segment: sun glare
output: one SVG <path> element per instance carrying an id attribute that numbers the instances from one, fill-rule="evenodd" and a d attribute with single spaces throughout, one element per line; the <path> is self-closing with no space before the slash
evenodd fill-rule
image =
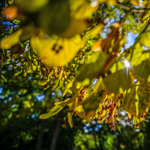
<path id="1" fill-rule="evenodd" d="M 125 66 L 125 67 L 130 68 L 131 66 L 129 62 L 125 60 L 124 62 Z"/>

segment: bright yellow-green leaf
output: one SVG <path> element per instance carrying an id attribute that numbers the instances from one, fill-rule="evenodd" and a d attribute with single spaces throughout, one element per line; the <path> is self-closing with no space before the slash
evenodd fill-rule
<path id="1" fill-rule="evenodd" d="M 31 40 L 30 41 L 31 47 L 37 51 L 38 56 L 42 59 L 43 63 L 47 65 L 48 66 L 62 66 L 66 64 L 73 59 L 77 52 L 78 52 L 80 43 L 81 41 L 80 36 L 78 35 L 74 37 L 69 39 L 57 37 L 50 37 L 44 33 L 43 32 L 39 32 L 41 33 L 37 36 L 36 35 L 32 36 Z"/>
<path id="2" fill-rule="evenodd" d="M 31 108 L 31 105 L 29 101 L 23 101 L 25 109 L 26 108 Z"/>
<path id="3" fill-rule="evenodd" d="M 22 34 L 23 30 L 24 29 L 19 29 L 19 30 L 12 34 L 7 36 L 7 37 L 2 38 L 0 48 L 3 49 L 9 49 L 16 44 L 20 42 L 20 35 Z"/>
<path id="4" fill-rule="evenodd" d="M 128 56 L 126 59 L 126 60 L 131 61 L 131 66 L 135 67 L 140 64 L 141 64 L 141 62 L 148 59 L 149 57 L 149 52 L 145 50 L 144 49 L 140 44 L 141 43 L 137 43 L 135 46 L 135 47 L 132 51 Z"/>
<path id="5" fill-rule="evenodd" d="M 98 91 L 105 90 L 105 86 L 102 80 L 102 77 L 100 77 L 97 82 L 96 82 L 94 87 L 94 91 Z"/>
<path id="6" fill-rule="evenodd" d="M 60 105 L 56 105 L 58 106 L 54 106 L 48 113 L 43 114 L 38 117 L 41 119 L 47 119 L 55 115 L 63 109 L 63 108 L 65 108 Z"/>
<path id="7" fill-rule="evenodd" d="M 72 98 L 71 100 L 70 98 L 64 101 L 59 102 L 55 102 L 55 105 L 60 105 L 64 107 L 65 106 L 71 103 L 74 99 Z"/>
<path id="8" fill-rule="evenodd" d="M 125 63 L 124 65 L 123 61 L 116 61 L 118 62 L 114 63 L 110 69 L 111 73 L 115 73 L 117 71 L 121 70 L 125 68 Z"/>
<path id="9" fill-rule="evenodd" d="M 73 122 L 72 117 L 73 113 L 68 112 L 67 116 L 68 114 L 68 122 L 71 128 L 73 127 Z"/>
<path id="10" fill-rule="evenodd" d="M 148 46 L 146 47 L 150 48 L 150 32 L 144 32 L 141 36 L 141 37 L 140 41 L 139 41 L 141 45 Z"/>

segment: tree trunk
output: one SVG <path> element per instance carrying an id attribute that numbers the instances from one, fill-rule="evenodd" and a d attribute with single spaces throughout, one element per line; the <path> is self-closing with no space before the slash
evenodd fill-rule
<path id="1" fill-rule="evenodd" d="M 36 145 L 36 150 L 41 150 L 42 144 L 44 134 L 45 124 L 46 126 L 45 120 L 42 120 L 41 124 L 41 128 L 39 133 Z"/>
<path id="2" fill-rule="evenodd" d="M 60 126 L 58 121 L 57 121 L 55 129 L 53 133 L 52 141 L 50 146 L 50 150 L 55 150 L 55 148 L 57 140 L 59 130 L 59 126 Z"/>

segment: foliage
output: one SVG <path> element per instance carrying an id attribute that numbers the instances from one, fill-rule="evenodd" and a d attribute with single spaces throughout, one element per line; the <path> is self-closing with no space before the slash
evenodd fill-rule
<path id="1" fill-rule="evenodd" d="M 150 2 L 145 0 L 142 4 L 139 0 L 124 1 L 110 0 L 109 1 L 103 0 L 80 0 L 82 1 L 70 0 L 58 1 L 48 0 L 32 2 L 29 8 L 29 1 L 25 2 L 21 0 L 16 0 L 12 1 L 6 1 L 7 7 L 4 6 L 4 2 L 2 2 L 0 21 L 1 35 L 0 55 L 1 59 L 0 66 L 1 83 L 13 84 L 13 82 L 22 82 L 26 83 L 26 79 L 32 77 L 31 84 L 43 88 L 43 93 L 46 97 L 44 90 L 62 92 L 62 98 L 49 102 L 50 103 L 47 109 L 50 109 L 48 113 L 40 115 L 40 119 L 46 119 L 55 115 L 68 105 L 67 119 L 71 127 L 73 127 L 73 122 L 72 118 L 73 114 L 77 115 L 82 118 L 84 123 L 90 122 L 96 118 L 100 124 L 105 119 L 105 123 L 109 123 L 110 127 L 115 130 L 119 120 L 119 111 L 125 109 L 128 113 L 129 119 L 133 118 L 133 125 L 139 128 L 139 123 L 145 119 L 150 106 L 150 75 L 149 68 L 150 64 L 149 43 L 149 10 Z M 32 113 L 35 103 L 36 95 L 33 95 L 32 98 L 28 98 L 22 102 L 22 106 L 29 109 Z M 126 45 L 126 36 L 131 32 L 135 32 L 137 36 L 133 45 L 127 48 Z M 9 79 L 9 74 L 4 70 L 11 70 L 14 74 L 13 79 Z M 20 91 L 22 94 L 29 93 L 23 89 Z M 126 61 L 130 62 L 130 66 L 125 67 Z M 11 23 L 8 29 L 8 19 Z M 43 103 L 47 103 L 45 99 Z M 93 82 L 96 82 L 93 87 Z M 54 102 L 55 106 L 52 108 Z"/>

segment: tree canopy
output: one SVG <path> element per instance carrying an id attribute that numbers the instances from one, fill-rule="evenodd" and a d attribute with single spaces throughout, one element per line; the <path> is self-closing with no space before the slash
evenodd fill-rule
<path id="1" fill-rule="evenodd" d="M 3 104 L 3 116 L 8 115 L 18 117 L 14 112 L 20 107 L 20 111 L 26 110 L 26 115 L 32 111 L 40 113 L 39 119 L 47 119 L 55 115 L 67 107 L 67 117 L 70 127 L 73 127 L 73 115 L 82 118 L 85 124 L 97 119 L 99 123 L 103 122 L 108 123 L 112 130 L 116 130 L 116 126 L 121 118 L 120 113 L 122 110 L 128 112 L 128 122 L 132 121 L 134 126 L 139 127 L 141 121 L 145 120 L 150 107 L 150 49 L 149 51 L 150 44 L 149 40 L 150 34 L 149 8 L 150 4 L 148 0 L 140 1 L 142 0 L 65 0 L 61 1 L 57 0 L 25 0 L 2 0 L 0 7 L 1 11 L 0 22 L 1 33 L 0 50 L 0 72 L 2 89 L 4 94 L 1 99 L 4 103 L 8 98 L 15 99 L 13 109 L 7 113 Z M 133 43 L 126 37 L 133 32 L 136 37 Z M 41 101 L 35 101 L 41 96 L 37 94 L 37 86 L 39 93 L 44 96 Z M 21 102 L 16 100 L 18 96 L 26 97 Z M 41 112 L 39 107 L 45 107 L 45 112 Z M 33 89 L 28 88 L 30 83 Z M 10 99 L 10 104 L 12 107 L 12 102 Z M 19 89 L 18 93 L 14 92 Z M 6 90 L 10 87 L 9 91 Z M 10 107 L 8 104 L 6 107 Z M 15 83 L 16 87 L 13 86 Z"/>

